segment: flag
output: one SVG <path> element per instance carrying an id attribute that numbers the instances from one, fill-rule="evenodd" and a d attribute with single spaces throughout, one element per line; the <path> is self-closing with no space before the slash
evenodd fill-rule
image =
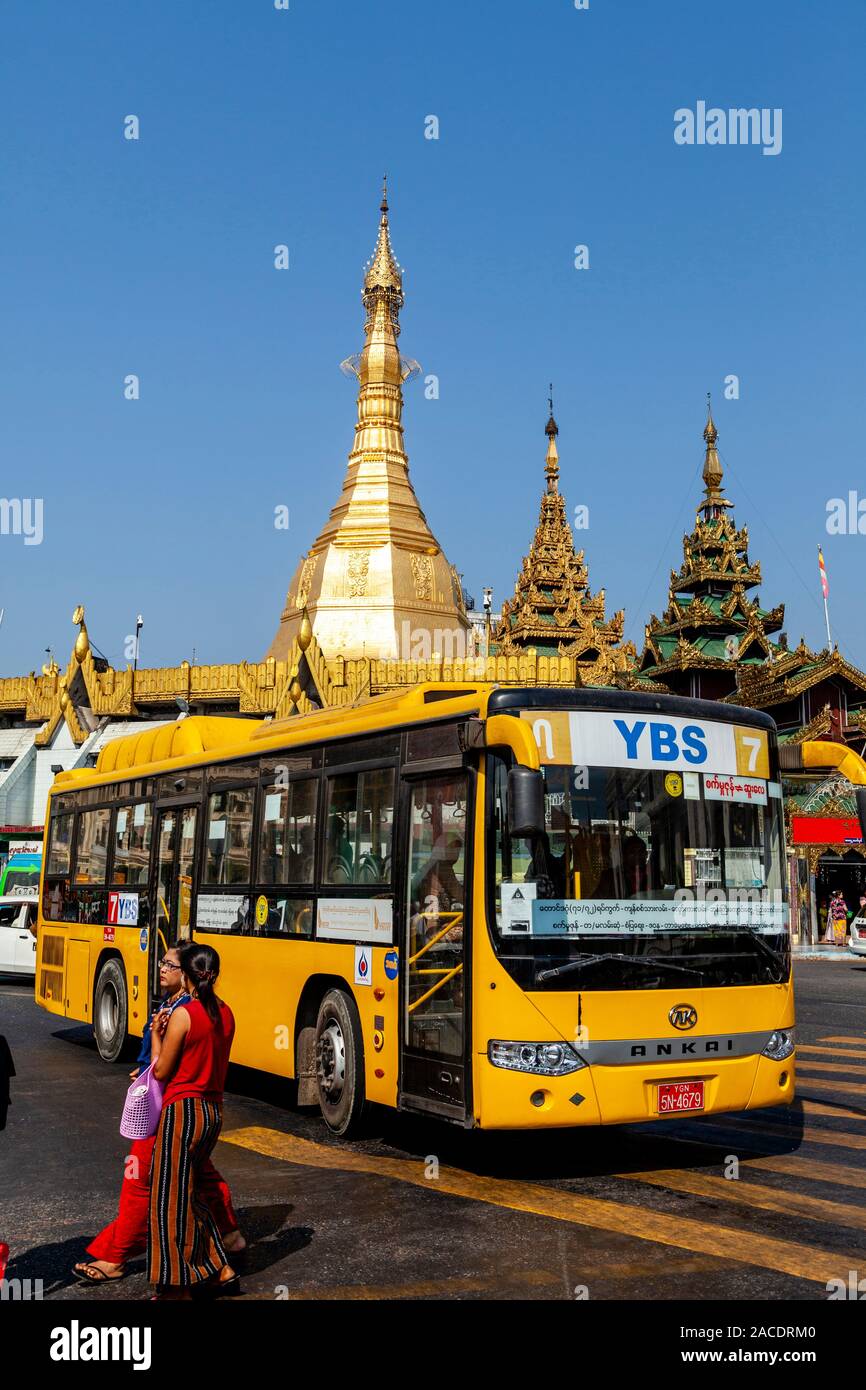
<path id="1" fill-rule="evenodd" d="M 829 589 L 825 565 L 822 552 L 819 546 L 818 553 L 818 562 L 823 596 L 826 601 L 829 594 Z"/>

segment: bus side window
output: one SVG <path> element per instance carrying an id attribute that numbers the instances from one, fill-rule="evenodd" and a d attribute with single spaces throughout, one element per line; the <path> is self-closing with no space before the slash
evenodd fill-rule
<path id="1" fill-rule="evenodd" d="M 263 794 L 257 882 L 267 886 L 294 883 L 312 884 L 315 876 L 315 842 L 318 778 L 304 778 L 281 785 L 264 786 Z"/>
<path id="2" fill-rule="evenodd" d="M 377 768 L 362 772 L 338 774 L 328 778 L 328 807 L 325 850 L 324 881 L 330 884 L 390 884 L 394 802 L 394 773 L 392 768 Z"/>
<path id="3" fill-rule="evenodd" d="M 118 807 L 115 820 L 114 839 L 114 853 L 112 879 L 115 886 L 120 887 L 146 886 L 148 881 L 153 817 L 150 803 L 142 802 L 134 805 Z"/>
<path id="4" fill-rule="evenodd" d="M 79 817 L 76 851 L 75 873 L 76 883 L 101 886 L 105 883 L 107 866 L 111 812 L 109 808 L 103 808 L 82 812 Z"/>
<path id="5" fill-rule="evenodd" d="M 208 802 L 208 816 L 206 836 L 206 853 L 202 881 L 208 885 L 248 884 L 250 880 L 253 809 L 255 794 L 254 788 L 247 787 L 211 793 Z"/>

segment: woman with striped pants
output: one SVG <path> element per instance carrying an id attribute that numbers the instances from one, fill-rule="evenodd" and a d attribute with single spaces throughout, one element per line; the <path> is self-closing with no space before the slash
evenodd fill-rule
<path id="1" fill-rule="evenodd" d="M 190 1298 L 194 1286 L 209 1285 L 216 1292 L 237 1292 L 238 1278 L 230 1264 L 212 1215 L 201 1199 L 201 1177 L 221 1131 L 223 1092 L 235 1026 L 232 1010 L 214 994 L 221 963 L 217 952 L 207 945 L 187 941 L 177 949 L 190 1002 L 176 1009 L 161 1034 L 154 1028 L 152 1038 L 153 1072 L 164 1085 L 163 1107 L 154 1148 L 151 1189 L 148 1253 L 149 1280 L 158 1288 L 155 1297 L 165 1299 Z"/>

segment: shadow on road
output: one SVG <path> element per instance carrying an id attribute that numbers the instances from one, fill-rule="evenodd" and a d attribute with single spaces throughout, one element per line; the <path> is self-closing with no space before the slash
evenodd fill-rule
<path id="1" fill-rule="evenodd" d="M 285 1118 L 280 1127 L 314 1142 L 338 1148 L 418 1160 L 434 1155 L 440 1162 L 480 1175 L 526 1181 L 563 1180 L 669 1168 L 687 1169 L 721 1165 L 731 1153 L 754 1158 L 796 1153 L 803 1141 L 804 1115 L 799 1105 L 731 1114 L 654 1121 L 636 1125 L 537 1131 L 468 1131 L 430 1119 L 373 1107 L 365 1137 L 354 1142 L 334 1139 L 315 1110 L 294 1108 L 296 1092 L 293 1082 L 232 1066 L 229 1078 L 230 1094 L 275 1106 Z"/>
<path id="2" fill-rule="evenodd" d="M 89 1237 L 78 1237 L 41 1244 L 11 1256 L 6 1273 L 7 1280 L 41 1281 L 43 1298 L 57 1296 L 88 1301 L 95 1299 L 145 1297 L 147 1288 L 145 1259 L 141 1257 L 129 1262 L 128 1273 L 123 1279 L 89 1285 L 79 1285 L 70 1272 L 73 1264 L 86 1258 L 85 1246 Z M 240 1227 L 247 1241 L 247 1249 L 237 1261 L 242 1278 L 260 1274 L 310 1245 L 315 1232 L 308 1226 L 287 1226 L 286 1222 L 294 1209 L 291 1204 L 276 1204 L 269 1206 L 241 1208 L 238 1213 Z"/>

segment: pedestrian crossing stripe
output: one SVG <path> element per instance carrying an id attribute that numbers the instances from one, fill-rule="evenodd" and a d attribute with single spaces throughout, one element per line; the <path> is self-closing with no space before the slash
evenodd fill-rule
<path id="1" fill-rule="evenodd" d="M 828 1280 L 847 1277 L 847 1271 L 862 1263 L 862 1252 L 826 1250 L 806 1244 L 721 1225 L 678 1214 L 672 1215 L 625 1202 L 587 1196 L 539 1184 L 485 1177 L 441 1165 L 437 1180 L 427 1179 L 423 1160 L 398 1159 L 385 1155 L 363 1153 L 302 1139 L 287 1133 L 261 1127 L 250 1127 L 223 1133 L 222 1141 L 283 1161 L 321 1169 L 361 1173 L 379 1179 L 395 1179 L 437 1194 L 452 1196 L 637 1239 L 772 1270 L 825 1286 Z"/>
<path id="2" fill-rule="evenodd" d="M 692 1195 L 785 1214 L 866 1231 L 866 1208 L 806 1195 L 786 1189 L 772 1188 L 738 1178 L 730 1179 L 692 1170 L 655 1170 L 646 1172 L 617 1173 L 617 1177 Z"/>
<path id="3" fill-rule="evenodd" d="M 745 1160 L 750 1171 L 756 1168 L 780 1173 L 813 1181 L 817 1181 L 853 1187 L 866 1188 L 866 1168 L 857 1168 L 838 1163 L 828 1163 L 817 1160 L 805 1159 L 799 1153 L 774 1157 L 750 1159 Z M 850 1136 L 857 1139 L 862 1136 Z"/>
<path id="4" fill-rule="evenodd" d="M 793 1140 L 824 1146 L 866 1150 L 866 1135 L 850 1134 L 845 1132 L 806 1127 L 799 1131 L 793 1129 L 789 1136 L 782 1130 L 746 1121 L 733 1123 L 726 1127 L 723 1122 L 705 1126 L 702 1122 L 687 1134 L 653 1131 L 651 1136 L 659 1138 L 673 1138 L 677 1141 L 703 1145 L 718 1146 L 724 1143 L 728 1144 L 741 1143 L 755 1147 L 770 1141 L 780 1142 L 789 1137 Z"/>
<path id="5" fill-rule="evenodd" d="M 809 1076 L 800 1076 L 804 1086 L 816 1090 L 821 1090 L 850 1095 L 866 1095 L 866 1083 L 857 1083 L 840 1080 L 832 1080 Z M 798 1085 L 798 1095 L 800 1089 Z"/>
<path id="6" fill-rule="evenodd" d="M 798 1058 L 797 1067 L 798 1074 L 814 1072 L 821 1072 L 841 1075 L 850 1074 L 855 1074 L 859 1075 L 866 1074 L 866 1067 L 856 1062 L 832 1063 Z"/>
<path id="7" fill-rule="evenodd" d="M 847 1050 L 841 1053 L 837 1047 L 826 1047 L 815 1045 L 806 1045 L 798 1044 L 796 1049 L 798 1059 L 805 1053 L 829 1055 L 838 1058 L 843 1056 L 861 1059 L 866 1059 L 866 1050 Z"/>
<path id="8" fill-rule="evenodd" d="M 866 1123 L 866 1110 L 854 1110 L 842 1107 L 838 1107 L 818 1099 L 798 1098 L 797 1104 L 803 1113 L 818 1116 L 824 1116 L 858 1120 Z"/>

